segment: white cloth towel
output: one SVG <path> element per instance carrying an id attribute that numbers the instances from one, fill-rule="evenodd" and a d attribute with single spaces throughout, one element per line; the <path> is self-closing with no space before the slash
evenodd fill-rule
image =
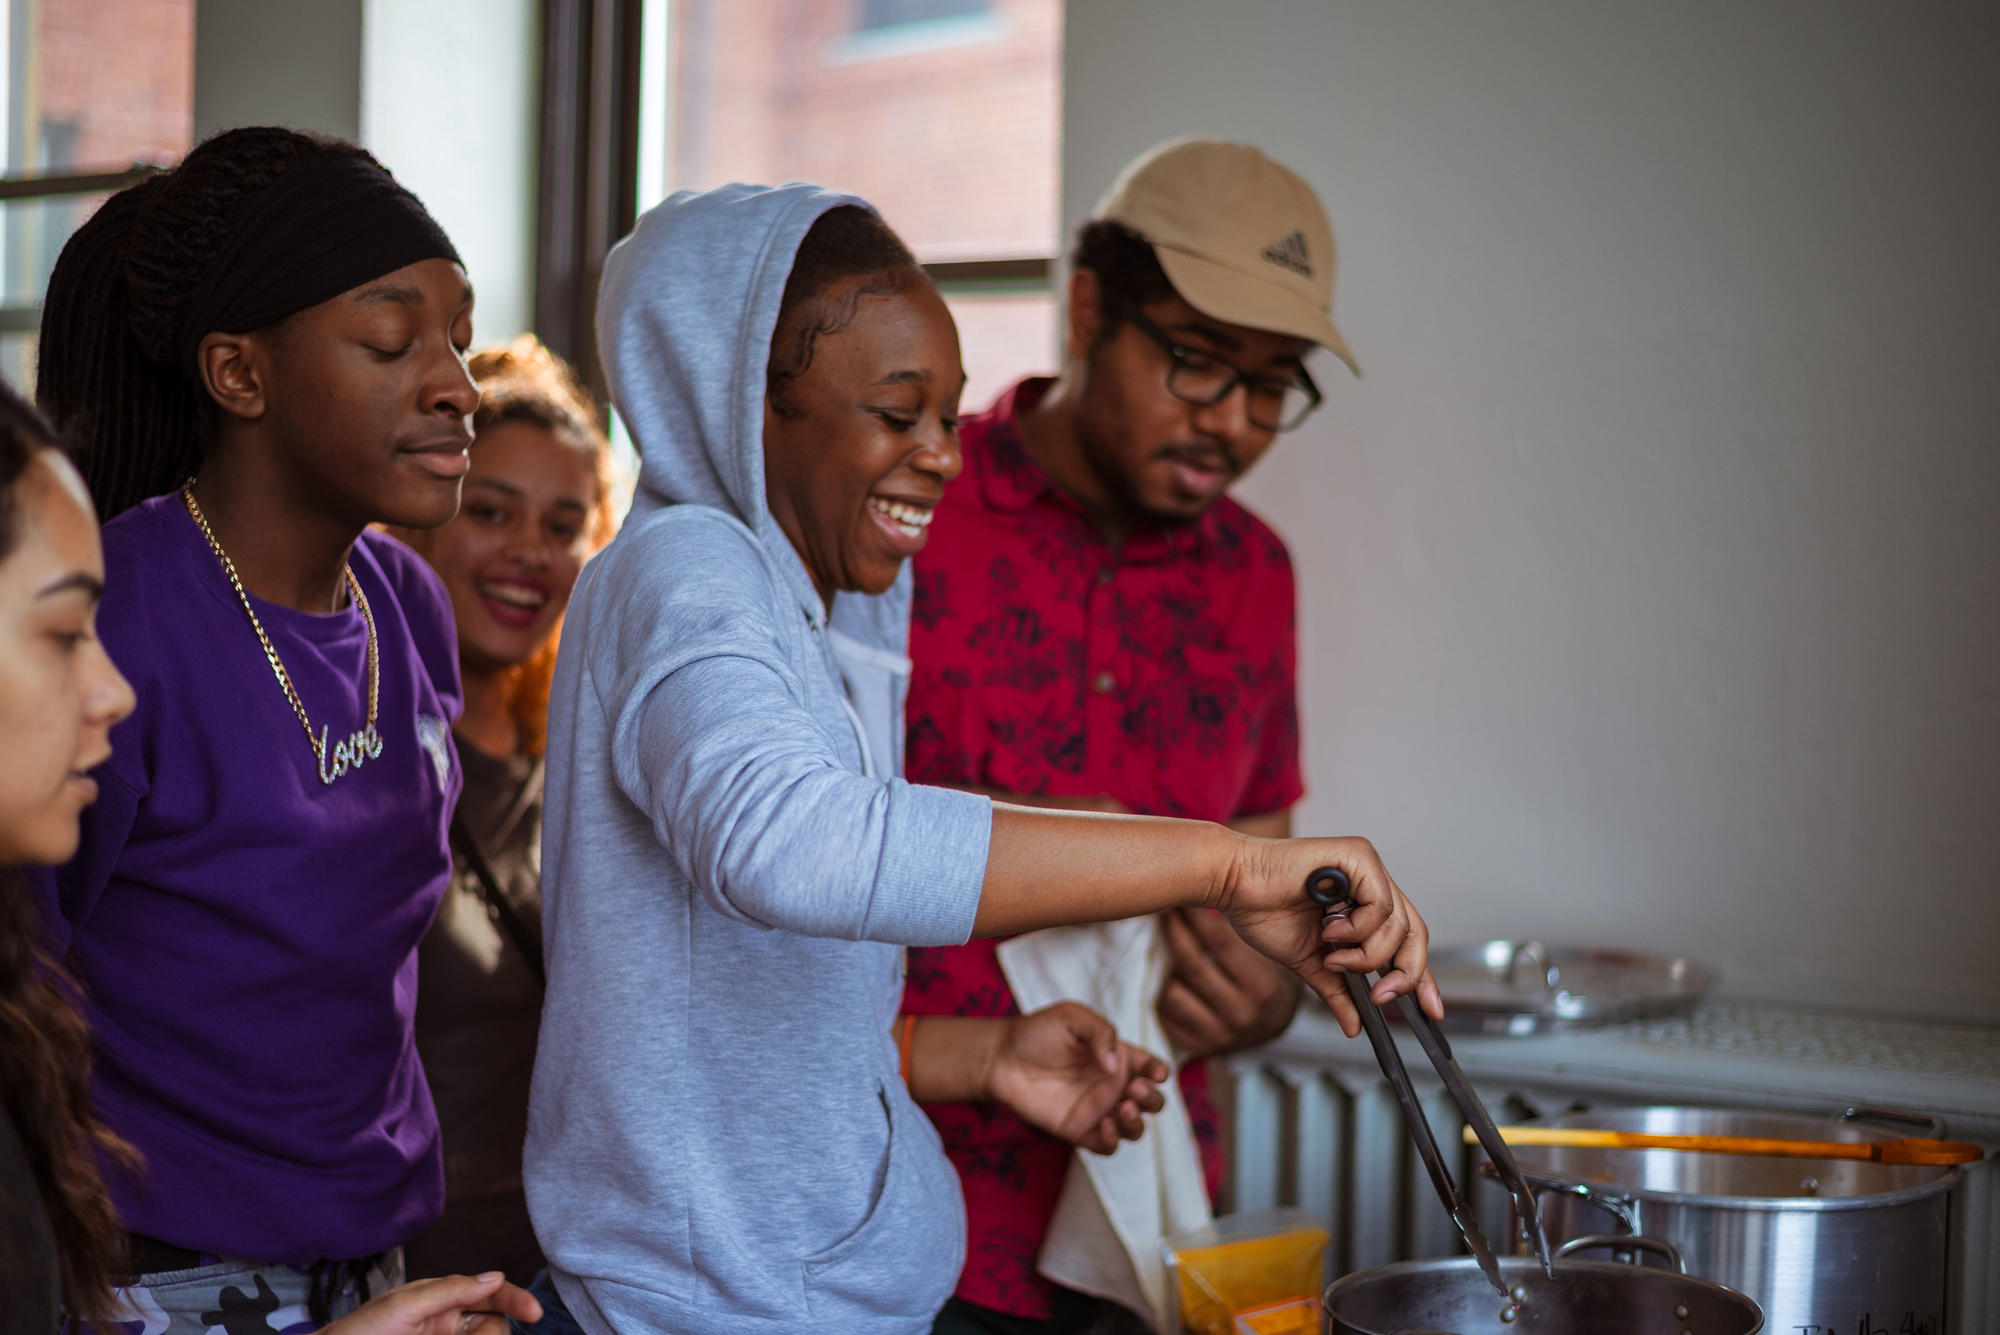
<path id="1" fill-rule="evenodd" d="M 1139 1141 L 1123 1143 L 1110 1157 L 1076 1151 L 1038 1260 L 1038 1272 L 1063 1286 L 1116 1301 L 1149 1319 L 1158 1332 L 1172 1330 L 1174 1307 L 1159 1243 L 1164 1236 L 1210 1223 L 1211 1211 L 1191 1120 L 1174 1080 L 1162 1089 L 1166 1102 Z M 1091 1007 L 1115 1025 L 1121 1038 L 1166 1058 L 1172 1051 L 1154 1005 L 1169 972 L 1169 952 L 1157 917 L 1045 930 L 1010 939 L 997 948 L 1001 966 L 1023 1013 L 1068 999 Z"/>

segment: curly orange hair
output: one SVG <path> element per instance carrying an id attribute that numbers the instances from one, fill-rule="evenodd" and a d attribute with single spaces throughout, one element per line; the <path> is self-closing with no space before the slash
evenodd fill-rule
<path id="1" fill-rule="evenodd" d="M 505 423 L 524 423 L 541 429 L 591 459 L 598 489 L 585 537 L 590 553 L 599 550 L 615 533 L 619 516 L 618 490 L 609 440 L 603 428 L 600 410 L 571 368 L 531 334 L 522 334 L 507 345 L 478 352 L 468 365 L 483 394 L 473 420 L 476 449 L 478 433 Z M 537 756 L 545 751 L 548 704 L 560 631 L 559 621 L 541 648 L 506 673 L 504 696 L 520 730 L 524 751 Z"/>

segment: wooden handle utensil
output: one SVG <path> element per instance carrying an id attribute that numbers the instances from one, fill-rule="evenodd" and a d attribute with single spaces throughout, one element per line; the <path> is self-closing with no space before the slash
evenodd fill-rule
<path id="1" fill-rule="evenodd" d="M 1985 1151 L 1970 1143 L 1915 1138 L 1860 1142 L 1837 1142 L 1751 1137 L 1691 1135 L 1659 1135 L 1600 1129 L 1532 1126 L 1505 1126 L 1497 1129 L 1508 1145 L 1616 1149 L 1655 1149 L 1728 1154 L 1865 1161 L 1896 1165 L 1952 1166 L 1981 1160 Z M 1464 1137 L 1467 1144 L 1477 1143 L 1469 1126 Z"/>

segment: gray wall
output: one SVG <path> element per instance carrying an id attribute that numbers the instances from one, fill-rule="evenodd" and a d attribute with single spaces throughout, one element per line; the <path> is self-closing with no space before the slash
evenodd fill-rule
<path id="1" fill-rule="evenodd" d="M 540 5 L 530 0 L 197 0 L 195 93 L 197 137 L 235 125 L 273 123 L 331 133 L 363 143 L 420 197 L 453 238 L 476 289 L 475 337 L 480 345 L 502 342 L 528 328 L 532 319 L 534 233 L 539 111 Z"/>
<path id="2" fill-rule="evenodd" d="M 424 201 L 455 242 L 476 290 L 475 333 L 477 346 L 503 342 L 532 326 L 540 100 L 540 3 L 528 0 L 367 0 L 363 44 L 362 141 Z"/>
<path id="3" fill-rule="evenodd" d="M 194 99 L 196 141 L 222 129 L 251 124 L 278 124 L 356 139 L 360 136 L 363 0 L 197 0 Z"/>
<path id="4" fill-rule="evenodd" d="M 1311 178 L 1327 201 L 1343 251 L 1337 316 L 1366 373 L 1358 383 L 1322 358 L 1331 403 L 1240 492 L 1288 536 L 1300 569 L 1309 783 L 1302 830 L 1370 834 L 1446 943 L 1507 934 L 1685 952 L 1718 965 L 1732 994 L 1991 1020 L 2000 1017 L 2000 523 L 2000 158 L 2000 8 L 1839 0 L 1417 4 L 1408 0 L 1074 1 L 1067 26 L 1064 181 L 1065 225 L 1082 216 L 1125 158 L 1166 135 L 1209 132 L 1255 141 Z"/>

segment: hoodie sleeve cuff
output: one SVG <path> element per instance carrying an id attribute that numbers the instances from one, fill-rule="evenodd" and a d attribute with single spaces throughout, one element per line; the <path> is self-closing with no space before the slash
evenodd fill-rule
<path id="1" fill-rule="evenodd" d="M 883 851 L 862 937 L 914 946 L 960 945 L 970 939 L 983 883 L 992 828 L 992 802 L 987 796 L 909 783 L 894 781 L 885 825 Z"/>

